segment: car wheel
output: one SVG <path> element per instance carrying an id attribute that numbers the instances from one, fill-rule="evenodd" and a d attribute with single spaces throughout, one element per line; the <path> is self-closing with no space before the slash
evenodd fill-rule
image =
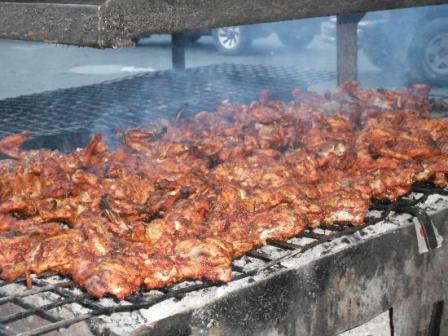
<path id="1" fill-rule="evenodd" d="M 304 48 L 311 43 L 315 35 L 316 35 L 314 31 L 307 29 L 305 31 L 292 33 L 291 31 L 278 31 L 277 36 L 284 46 L 292 48 L 300 49 Z"/>
<path id="2" fill-rule="evenodd" d="M 448 85 L 448 21 L 444 18 L 440 18 L 427 23 L 416 35 L 414 39 L 410 50 L 409 57 L 411 68 L 411 74 L 416 78 L 434 85 Z"/>
<path id="3" fill-rule="evenodd" d="M 251 42 L 246 30 L 245 31 L 244 27 L 237 26 L 233 27 L 229 27 L 219 28 L 213 30 L 213 36 L 214 44 L 218 51 L 224 54 L 229 55 L 236 55 L 240 54 L 245 51 L 249 47 Z"/>

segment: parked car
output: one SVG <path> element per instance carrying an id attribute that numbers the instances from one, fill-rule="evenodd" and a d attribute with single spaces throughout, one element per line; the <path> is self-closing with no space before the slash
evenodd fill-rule
<path id="1" fill-rule="evenodd" d="M 374 65 L 381 69 L 389 71 L 400 71 L 407 75 L 409 79 L 423 81 L 435 85 L 448 85 L 448 5 L 440 5 L 406 9 L 375 12 L 367 13 L 358 25 L 359 46 L 363 51 L 368 60 Z M 332 18 L 321 24 L 321 35 L 325 41 L 334 41 L 336 34 L 336 19 Z"/>
<path id="2" fill-rule="evenodd" d="M 306 47 L 320 31 L 320 25 L 323 20 L 319 18 L 315 19 L 306 19 L 269 23 L 240 26 L 226 27 L 196 32 L 187 34 L 187 41 L 191 43 L 195 42 L 205 35 L 212 36 L 215 47 L 220 52 L 227 55 L 237 55 L 242 53 L 250 48 L 252 43 L 256 39 L 266 37 L 272 34 L 276 34 L 279 39 L 285 46 L 300 49 Z"/>

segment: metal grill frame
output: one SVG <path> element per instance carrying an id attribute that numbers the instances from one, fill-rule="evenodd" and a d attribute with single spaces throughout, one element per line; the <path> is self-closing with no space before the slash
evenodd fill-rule
<path id="1" fill-rule="evenodd" d="M 21 333 L 20 335 L 39 335 L 83 321 L 89 320 L 96 317 L 120 312 L 133 311 L 150 307 L 165 300 L 173 299 L 180 300 L 185 297 L 188 293 L 219 286 L 210 282 L 197 282 L 189 286 L 181 288 L 174 286 L 158 291 L 159 295 L 147 301 L 141 292 L 126 299 L 131 305 L 122 305 L 104 306 L 97 300 L 92 298 L 84 292 L 76 295 L 70 289 L 76 287 L 74 283 L 66 279 L 61 279 L 60 283 L 50 285 L 46 282 L 45 277 L 33 278 L 34 289 L 9 296 L 0 297 L 0 305 L 11 303 L 22 308 L 23 311 L 12 315 L 0 317 L 0 335 L 12 335 L 18 334 L 7 328 L 9 324 L 24 318 L 35 315 L 49 322 L 47 325 Z M 382 217 L 369 219 L 362 227 L 326 227 L 332 233 L 325 235 L 312 230 L 307 230 L 302 237 L 314 239 L 312 243 L 300 246 L 290 242 L 282 243 L 269 241 L 268 245 L 286 251 L 285 255 L 274 260 L 260 249 L 249 252 L 246 256 L 259 260 L 263 265 L 250 271 L 246 271 L 240 267 L 234 265 L 233 269 L 236 275 L 233 282 L 247 279 L 248 282 L 253 282 L 255 286 L 263 286 L 263 282 L 252 280 L 262 274 L 267 273 L 270 278 L 278 279 L 291 271 L 280 264 L 285 260 L 298 257 L 302 254 L 311 249 L 342 238 L 347 238 L 357 234 L 362 234 L 363 230 L 385 219 L 392 212 L 414 212 L 416 204 L 425 201 L 428 194 L 437 193 L 446 195 L 447 191 L 434 188 L 429 189 L 421 186 L 415 186 L 414 191 L 425 194 L 422 198 L 410 202 L 406 201 L 389 204 L 377 204 L 375 209 L 382 212 Z M 52 314 L 49 310 L 67 305 L 74 302 L 78 303 L 91 311 L 69 319 L 63 319 Z M 42 306 L 33 306 L 23 300 L 39 292 L 46 292 L 55 294 L 62 298 L 60 301 Z M 178 320 L 180 324 L 172 323 L 171 318 L 168 326 L 162 322 L 152 333 L 163 335 L 167 330 L 172 328 L 182 330 L 187 329 L 192 317 L 191 312 Z M 448 101 L 447 97 L 437 96 L 438 101 Z M 7 286 L 6 282 L 0 280 L 0 287 Z M 16 283 L 25 284 L 25 280 L 21 279 Z M 113 84 L 122 81 L 112 81 Z M 407 232 L 409 228 L 402 228 Z M 124 80 L 132 80 L 132 77 Z M 326 329 L 321 331 L 325 334 Z M 67 90 L 60 90 L 59 93 Z M 249 332 L 254 331 L 248 328 Z"/>
<path id="2" fill-rule="evenodd" d="M 231 100 L 243 103 L 249 103 L 257 99 L 261 90 L 270 89 L 273 99 L 290 100 L 292 91 L 297 88 L 305 90 L 311 86 L 327 81 L 335 81 L 336 75 L 332 72 L 311 70 L 278 66 L 224 63 L 187 69 L 180 71 L 165 70 L 136 75 L 91 85 L 51 91 L 0 100 L 0 114 L 5 116 L 0 125 L 0 137 L 26 130 L 33 132 L 32 140 L 26 143 L 27 148 L 51 148 L 69 152 L 77 147 L 87 145 L 90 134 L 100 132 L 106 135 L 114 134 L 118 125 L 122 128 L 136 127 L 162 117 L 168 119 L 173 118 L 176 111 L 184 104 L 188 104 L 187 111 L 183 114 L 187 117 L 205 110 L 213 111 L 223 100 Z"/>
<path id="3" fill-rule="evenodd" d="M 54 330 L 67 327 L 78 322 L 102 315 L 109 315 L 113 313 L 132 311 L 148 308 L 158 303 L 171 298 L 182 299 L 186 293 L 220 285 L 206 280 L 181 289 L 173 289 L 169 287 L 161 290 L 164 295 L 149 301 L 143 299 L 138 293 L 124 299 L 133 305 L 119 305 L 111 307 L 104 307 L 86 293 L 76 296 L 64 287 L 77 288 L 76 284 L 68 279 L 52 285 L 46 284 L 45 275 L 32 279 L 33 289 L 27 290 L 20 294 L 13 294 L 9 296 L 0 296 L 0 304 L 12 303 L 21 307 L 24 311 L 6 316 L 0 317 L 0 335 L 41 335 Z M 315 240 L 311 243 L 301 246 L 293 243 L 269 241 L 268 245 L 288 251 L 283 257 L 275 260 L 265 253 L 257 249 L 250 251 L 244 255 L 263 261 L 263 266 L 247 272 L 238 266 L 233 265 L 232 270 L 240 274 L 231 281 L 244 279 L 269 269 L 276 270 L 282 260 L 300 255 L 310 249 L 338 238 L 352 234 L 385 219 L 383 217 L 358 227 L 350 227 L 338 226 L 325 228 L 333 233 L 327 235 L 307 230 L 301 236 Z M 7 324 L 17 321 L 32 315 L 36 315 L 50 322 L 48 325 L 23 333 L 8 333 Z M 71 319 L 62 319 L 46 311 L 72 303 L 78 303 L 87 308 L 92 309 L 90 313 L 78 316 Z M 21 299 L 43 292 L 49 292 L 62 296 L 63 300 L 50 304 L 36 307 L 26 303 Z M 22 278 L 15 282 L 25 286 L 26 279 Z M 9 283 L 0 279 L 0 287 L 5 286 Z"/>
<path id="4" fill-rule="evenodd" d="M 115 305 L 107 307 L 102 305 L 99 301 L 89 296 L 86 292 L 76 295 L 69 289 L 76 288 L 76 284 L 68 279 L 61 278 L 59 283 L 48 285 L 44 276 L 32 278 L 33 289 L 6 296 L 0 297 L 0 306 L 7 303 L 12 303 L 22 308 L 24 311 L 0 317 L 0 335 L 19 335 L 23 336 L 40 335 L 103 315 L 109 315 L 114 313 L 134 311 L 148 308 L 156 304 L 169 299 L 181 300 L 188 293 L 212 287 L 220 286 L 208 281 L 200 281 L 186 287 L 176 288 L 177 284 L 155 292 L 162 293 L 147 301 L 142 294 L 144 290 L 127 298 L 128 305 Z M 257 259 L 264 265 L 246 272 L 240 267 L 234 265 L 233 271 L 239 275 L 234 276 L 233 282 L 244 279 L 249 279 L 262 273 L 267 273 L 274 278 L 287 268 L 280 263 L 291 258 L 299 257 L 307 251 L 318 246 L 331 242 L 339 238 L 347 238 L 356 233 L 362 235 L 363 230 L 370 226 L 382 222 L 387 219 L 391 212 L 400 213 L 415 213 L 416 206 L 425 202 L 430 194 L 448 195 L 448 190 L 441 189 L 425 185 L 415 185 L 414 191 L 422 194 L 422 196 L 411 200 L 402 199 L 396 203 L 377 204 L 372 207 L 373 210 L 382 211 L 381 215 L 367 219 L 365 224 L 359 227 L 341 226 L 322 227 L 330 233 L 324 234 L 308 229 L 300 237 L 313 239 L 313 241 L 302 246 L 295 243 L 268 241 L 268 245 L 286 251 L 282 257 L 274 259 L 259 249 L 253 250 L 245 255 Z M 38 316 L 50 323 L 38 328 L 20 333 L 10 330 L 8 324 L 33 315 Z M 69 319 L 64 319 L 49 312 L 49 310 L 68 305 L 76 302 L 91 311 Z M 24 301 L 24 298 L 43 292 L 56 294 L 62 299 L 52 303 L 39 306 L 34 306 Z M 21 279 L 16 282 L 25 286 L 26 279 Z M 0 280 L 0 288 L 9 284 L 4 281 Z"/>

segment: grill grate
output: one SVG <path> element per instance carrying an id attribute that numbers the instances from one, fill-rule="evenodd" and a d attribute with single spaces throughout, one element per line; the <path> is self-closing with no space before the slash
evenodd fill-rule
<path id="1" fill-rule="evenodd" d="M 0 115 L 5 116 L 0 125 L 0 137 L 27 129 L 34 133 L 34 141 L 31 146 L 70 150 L 75 146 L 84 145 L 91 132 L 109 133 L 119 127 L 133 127 L 163 116 L 169 118 L 186 102 L 189 114 L 204 110 L 213 110 L 222 100 L 229 99 L 242 102 L 249 102 L 257 98 L 261 89 L 269 88 L 274 99 L 289 100 L 291 91 L 296 88 L 306 88 L 324 81 L 335 80 L 333 73 L 308 71 L 278 67 L 246 65 L 220 64 L 177 72 L 167 71 L 146 74 L 80 88 L 67 89 L 20 97 L 0 101 Z M 40 335 L 103 315 L 110 315 L 114 313 L 136 311 L 169 299 L 180 299 L 189 293 L 218 285 L 205 281 L 185 282 L 162 290 L 142 291 L 120 302 L 108 298 L 97 300 L 91 297 L 67 278 L 51 275 L 32 278 L 33 290 L 27 290 L 24 278 L 12 284 L 0 281 L 0 307 L 12 305 L 21 309 L 0 317 L 0 335 Z M 446 195 L 447 191 L 424 185 L 417 185 L 413 190 L 424 195 L 416 200 L 401 200 L 397 203 L 377 204 L 374 208 L 376 214 L 368 218 L 362 227 L 337 226 L 305 231 L 303 236 L 284 242 L 268 241 L 267 246 L 252 251 L 233 263 L 234 280 L 249 278 L 263 271 L 275 271 L 282 268 L 282 261 L 295 257 L 314 247 L 358 232 L 385 219 L 392 212 L 404 211 L 425 201 L 428 194 L 437 193 Z M 19 324 L 27 318 L 37 316 L 42 320 L 41 326 L 25 329 Z M 82 307 L 79 313 L 66 317 L 57 312 L 74 304 Z M 51 300 L 31 304 L 28 298 L 51 296 Z M 15 292 L 9 291 L 9 286 L 15 286 Z"/>
<path id="2" fill-rule="evenodd" d="M 26 290 L 25 279 L 19 280 L 13 284 L 20 287 L 19 291 L 11 295 L 0 297 L 0 305 L 12 303 L 22 308 L 22 311 L 0 317 L 0 335 L 41 335 L 94 317 L 116 313 L 136 311 L 140 309 L 148 308 L 158 303 L 173 298 L 180 300 L 188 293 L 219 285 L 206 281 L 198 281 L 174 285 L 162 290 L 142 291 L 129 297 L 125 301 L 119 302 L 107 298 L 98 300 L 91 297 L 71 281 L 58 276 L 32 277 L 33 290 Z M 422 195 L 417 198 L 403 198 L 394 203 L 376 203 L 372 209 L 375 213 L 368 217 L 364 225 L 359 227 L 339 226 L 308 230 L 302 235 L 283 243 L 271 241 L 264 247 L 252 251 L 234 262 L 234 281 L 253 276 L 264 271 L 274 272 L 284 267 L 280 263 L 287 259 L 299 256 L 310 249 L 333 240 L 360 232 L 365 228 L 385 220 L 392 211 L 396 213 L 404 212 L 409 213 L 409 208 L 414 209 L 427 200 L 428 195 L 435 194 L 448 195 L 448 190 L 437 188 L 429 184 L 419 184 L 414 186 L 413 191 Z M 47 321 L 44 325 L 27 331 L 19 332 L 10 327 L 13 323 L 35 315 Z M 51 312 L 56 308 L 62 308 L 74 303 L 81 305 L 87 312 L 68 318 L 63 318 Z M 26 298 L 42 294 L 49 294 L 56 295 L 57 299 L 50 303 L 35 305 L 25 302 Z M 250 258 L 257 266 L 250 269 L 245 266 L 237 265 L 243 260 Z M 267 248 L 276 249 L 278 258 L 263 250 Z M 0 288 L 9 285 L 5 282 L 0 280 Z M 299 243 L 302 239 L 306 243 Z M 103 303 L 109 301 L 107 305 Z"/>
<path id="3" fill-rule="evenodd" d="M 88 140 L 91 133 L 100 132 L 107 135 L 115 132 L 117 128 L 135 127 L 161 117 L 172 118 L 183 104 L 188 105 L 185 117 L 205 110 L 212 111 L 224 100 L 229 99 L 245 103 L 256 100 L 261 90 L 268 88 L 271 92 L 274 99 L 290 100 L 292 90 L 299 88 L 303 89 L 321 82 L 335 80 L 334 73 L 323 71 L 313 71 L 275 66 L 232 64 L 219 64 L 176 71 L 169 70 L 143 74 L 113 81 L 81 87 L 65 89 L 0 100 L 0 113 L 2 120 L 0 127 L 0 137 L 26 130 L 33 132 L 34 136 L 31 147 L 46 147 L 63 150 L 72 150 L 74 146 L 84 145 Z"/>

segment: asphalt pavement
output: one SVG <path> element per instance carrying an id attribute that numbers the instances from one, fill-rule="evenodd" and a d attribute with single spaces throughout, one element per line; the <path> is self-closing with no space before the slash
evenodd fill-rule
<path id="1" fill-rule="evenodd" d="M 136 48 L 124 49 L 99 49 L 71 46 L 54 45 L 42 43 L 11 40 L 0 40 L 0 99 L 50 90 L 85 85 L 109 80 L 144 72 L 171 69 L 171 45 L 169 36 L 160 35 L 141 40 Z M 243 55 L 235 56 L 225 56 L 217 52 L 210 37 L 204 36 L 197 42 L 187 47 L 186 58 L 187 67 L 191 67 L 219 63 L 270 64 L 299 67 L 304 69 L 336 71 L 336 59 L 335 44 L 324 42 L 317 36 L 310 45 L 300 51 L 283 46 L 275 35 L 254 41 L 252 49 Z M 402 79 L 391 73 L 385 74 L 368 62 L 360 51 L 359 56 L 359 78 L 366 87 L 396 87 L 404 83 Z M 324 88 L 334 88 L 335 82 L 322 84 L 317 90 Z"/>
<path id="2" fill-rule="evenodd" d="M 87 85 L 144 72 L 171 69 L 171 40 L 169 35 L 157 35 L 149 38 L 141 39 L 136 48 L 120 49 L 98 49 L 82 47 L 46 44 L 46 43 L 11 40 L 0 40 L 0 99 L 64 88 Z M 211 37 L 205 35 L 197 42 L 187 46 L 186 55 L 186 66 L 191 67 L 221 63 L 231 63 L 277 65 L 288 67 L 297 67 L 310 70 L 336 72 L 336 48 L 334 43 L 323 41 L 318 35 L 307 48 L 299 49 L 285 47 L 274 34 L 268 37 L 255 40 L 251 49 L 242 55 L 234 56 L 221 55 L 215 48 Z M 400 74 L 382 71 L 371 64 L 360 50 L 358 57 L 358 78 L 365 87 L 401 88 L 407 84 L 406 79 Z M 334 89 L 337 84 L 333 81 L 310 88 L 317 90 Z M 436 89 L 435 93 L 448 95 L 448 88 Z"/>

